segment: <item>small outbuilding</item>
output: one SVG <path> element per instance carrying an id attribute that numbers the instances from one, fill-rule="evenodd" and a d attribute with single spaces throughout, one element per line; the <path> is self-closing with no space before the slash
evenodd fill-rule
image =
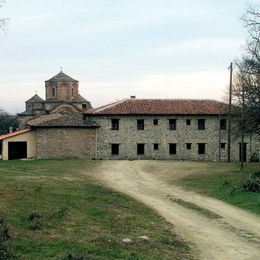
<path id="1" fill-rule="evenodd" d="M 24 129 L 3 135 L 0 135 L 0 158 L 3 160 L 10 160 L 19 159 L 32 158 L 36 156 L 36 137 L 35 132 L 30 129 Z"/>

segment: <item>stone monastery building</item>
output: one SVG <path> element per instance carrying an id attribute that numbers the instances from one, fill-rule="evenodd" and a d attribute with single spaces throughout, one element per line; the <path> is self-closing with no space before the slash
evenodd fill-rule
<path id="1" fill-rule="evenodd" d="M 79 82 L 61 71 L 60 73 L 45 82 L 45 100 L 36 95 L 25 102 L 26 110 L 19 114 L 20 124 L 20 130 L 0 136 L 0 153 L 3 160 L 26 158 L 75 158 L 98 159 L 150 159 L 227 161 L 227 144 L 228 140 L 227 131 L 227 106 L 223 103 L 213 100 L 169 99 L 137 99 L 133 96 L 129 99 L 119 101 L 97 108 L 92 108 L 91 103 L 78 94 Z M 244 160 L 248 160 L 259 151 L 260 146 L 254 137 L 247 137 L 243 154 Z M 241 145 L 239 136 L 231 136 L 231 161 L 241 161 Z M 233 121 L 231 127 L 235 127 Z"/>

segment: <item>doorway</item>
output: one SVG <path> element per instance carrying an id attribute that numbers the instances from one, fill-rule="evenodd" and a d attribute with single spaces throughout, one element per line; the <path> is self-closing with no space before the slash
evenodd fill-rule
<path id="1" fill-rule="evenodd" d="M 119 144 L 111 144 L 111 155 L 119 155 Z"/>
<path id="2" fill-rule="evenodd" d="M 8 145 L 8 158 L 9 160 L 20 159 L 27 158 L 27 142 L 9 142 Z"/>
<path id="3" fill-rule="evenodd" d="M 137 155 L 143 155 L 145 150 L 145 144 L 140 143 L 138 144 L 137 145 Z"/>
<path id="4" fill-rule="evenodd" d="M 243 146 L 243 161 L 246 162 L 247 160 L 247 143 L 244 143 Z M 242 153 L 241 147 L 241 143 L 239 143 L 239 160 L 241 163 L 242 159 L 242 154 L 241 151 Z"/>

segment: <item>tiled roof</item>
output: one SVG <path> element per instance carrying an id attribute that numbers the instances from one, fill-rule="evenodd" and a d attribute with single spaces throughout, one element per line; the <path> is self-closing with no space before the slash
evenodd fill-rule
<path id="1" fill-rule="evenodd" d="M 78 100 L 82 102 L 88 102 L 84 97 L 79 94 L 78 96 Z"/>
<path id="2" fill-rule="evenodd" d="M 32 115 L 33 117 L 33 113 L 31 112 L 26 111 L 19 113 L 18 116 L 26 116 L 30 115 L 31 116 Z"/>
<path id="3" fill-rule="evenodd" d="M 10 133 L 4 135 L 0 135 L 0 140 L 2 140 L 12 137 L 26 133 L 32 131 L 31 129 L 23 129 L 21 130 L 20 130 Z"/>
<path id="4" fill-rule="evenodd" d="M 44 101 L 41 97 L 36 94 L 28 100 L 25 102 L 44 102 Z"/>
<path id="5" fill-rule="evenodd" d="M 85 127 L 89 127 L 89 128 L 93 127 L 97 127 L 97 125 L 95 122 L 91 121 L 82 120 L 76 117 L 58 113 L 54 114 L 50 114 L 39 116 L 35 118 L 28 121 L 27 120 L 27 125 L 31 126 L 32 127 L 80 127 L 78 128 Z"/>
<path id="6" fill-rule="evenodd" d="M 78 82 L 78 81 L 72 78 L 66 74 L 61 71 L 61 72 L 56 75 L 50 79 L 46 81 L 55 82 Z"/>
<path id="7" fill-rule="evenodd" d="M 108 115 L 166 115 L 196 115 L 200 114 L 207 115 L 215 115 L 221 113 L 227 113 L 227 105 L 221 102 L 213 100 L 208 100 L 174 99 L 126 99 L 97 108 L 88 110 L 84 113 L 91 116 L 91 114 Z"/>

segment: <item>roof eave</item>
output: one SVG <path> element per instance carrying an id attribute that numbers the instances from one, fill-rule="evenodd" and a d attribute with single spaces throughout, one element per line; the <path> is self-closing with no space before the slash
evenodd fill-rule
<path id="1" fill-rule="evenodd" d="M 33 129 L 42 128 L 98 128 L 101 126 L 32 126 L 31 124 L 31 128 Z"/>
<path id="2" fill-rule="evenodd" d="M 45 80 L 45 82 L 50 82 L 54 83 L 59 82 L 80 82 L 77 80 L 72 80 L 70 81 L 66 80 L 62 81 L 61 79 L 61 81 L 55 80 Z"/>
<path id="3" fill-rule="evenodd" d="M 194 114 L 190 113 L 185 114 L 187 113 L 95 113 L 88 113 L 84 112 L 85 115 L 88 116 L 219 116 L 220 114 L 218 113 L 209 113 L 211 114 L 203 113 L 198 113 Z M 221 113 L 221 116 L 222 115 L 226 115 L 229 113 Z"/>

